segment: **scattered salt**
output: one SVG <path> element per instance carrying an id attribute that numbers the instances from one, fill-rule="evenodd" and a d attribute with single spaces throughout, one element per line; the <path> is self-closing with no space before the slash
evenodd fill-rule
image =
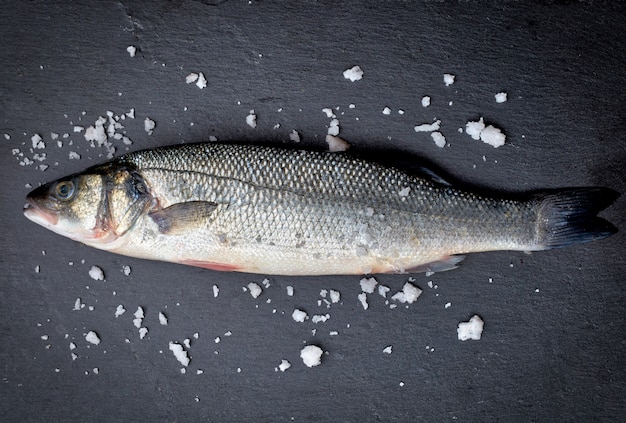
<path id="1" fill-rule="evenodd" d="M 117 306 L 115 313 L 115 317 L 117 318 L 124 314 L 126 311 L 126 309 L 121 304 Z"/>
<path id="2" fill-rule="evenodd" d="M 178 343 L 174 342 L 169 342 L 169 350 L 172 351 L 177 360 L 184 366 L 186 367 L 189 365 L 190 359 L 187 353 L 184 349 L 183 346 Z"/>
<path id="3" fill-rule="evenodd" d="M 286 287 L 287 295 L 289 296 L 293 296 L 294 294 L 294 290 L 293 286 L 288 286 Z"/>
<path id="4" fill-rule="evenodd" d="M 247 287 L 252 297 L 256 299 L 260 296 L 262 292 L 262 288 L 257 284 L 253 282 L 252 282 L 247 285 Z"/>
<path id="5" fill-rule="evenodd" d="M 215 299 L 219 294 L 219 287 L 217 285 L 213 285 L 213 293 Z"/>
<path id="6" fill-rule="evenodd" d="M 83 303 L 82 303 L 80 298 L 77 298 L 74 305 L 73 309 L 74 311 L 78 311 L 85 307 Z"/>
<path id="7" fill-rule="evenodd" d="M 338 135 L 340 131 L 339 124 L 339 120 L 335 118 L 331 120 L 327 133 L 330 135 L 334 136 Z"/>
<path id="8" fill-rule="evenodd" d="M 500 129 L 493 126 L 489 125 L 480 133 L 480 137 L 481 141 L 493 146 L 495 149 L 505 144 L 506 136 L 502 133 Z"/>
<path id="9" fill-rule="evenodd" d="M 295 142 L 298 143 L 302 140 L 301 139 L 299 133 L 295 130 L 293 130 L 289 135 L 290 140 Z"/>
<path id="10" fill-rule="evenodd" d="M 449 86 L 453 84 L 455 80 L 455 75 L 446 73 L 443 78 L 446 86 Z"/>
<path id="11" fill-rule="evenodd" d="M 31 137 L 32 147 L 34 149 L 43 149 L 46 147 L 44 142 L 42 138 L 39 134 L 35 134 Z"/>
<path id="12" fill-rule="evenodd" d="M 390 288 L 386 286 L 382 285 L 379 285 L 378 288 L 378 292 L 382 297 L 386 298 L 387 294 L 390 290 Z"/>
<path id="13" fill-rule="evenodd" d="M 147 334 L 148 333 L 148 329 L 146 327 L 143 327 L 139 328 L 139 333 L 140 339 L 144 339 L 144 338 Z"/>
<path id="14" fill-rule="evenodd" d="M 131 58 L 135 56 L 137 49 L 136 47 L 131 45 L 132 46 L 128 46 L 126 50 L 129 54 Z"/>
<path id="15" fill-rule="evenodd" d="M 152 135 L 153 132 L 156 125 L 155 121 L 149 118 L 146 118 L 144 121 L 144 130 L 149 134 L 147 135 Z"/>
<path id="16" fill-rule="evenodd" d="M 425 96 L 421 98 L 421 103 L 423 107 L 427 107 L 430 106 L 431 102 L 431 97 L 429 96 Z"/>
<path id="17" fill-rule="evenodd" d="M 353 82 L 362 79 L 363 75 L 363 73 L 362 69 L 358 66 L 355 66 L 351 68 L 344 71 L 343 74 L 344 78 L 348 79 Z"/>
<path id="18" fill-rule="evenodd" d="M 74 342 L 70 342 L 69 347 L 70 350 L 72 351 L 76 349 L 77 347 L 75 343 Z"/>
<path id="19" fill-rule="evenodd" d="M 360 280 L 360 286 L 362 291 L 366 293 L 374 293 L 374 291 L 378 283 L 376 279 L 372 277 L 373 278 L 364 278 Z"/>
<path id="20" fill-rule="evenodd" d="M 474 315 L 468 322 L 463 322 L 459 323 L 457 330 L 457 336 L 459 340 L 463 341 L 471 339 L 474 340 L 480 340 L 483 329 L 484 323 L 482 319 L 478 315 Z"/>
<path id="21" fill-rule="evenodd" d="M 129 276 L 131 273 L 131 267 L 126 265 L 124 266 L 122 266 L 122 272 L 125 274 L 123 275 Z"/>
<path id="22" fill-rule="evenodd" d="M 328 143 L 330 152 L 342 152 L 347 150 L 351 146 L 346 141 L 339 137 L 328 134 L 327 136 L 326 134 L 326 142 Z"/>
<path id="23" fill-rule="evenodd" d="M 159 312 L 158 316 L 160 324 L 163 325 L 167 325 L 168 323 L 168 319 L 166 315 L 162 312 Z"/>
<path id="24" fill-rule="evenodd" d="M 73 132 L 78 133 L 82 132 L 84 129 L 84 127 L 82 126 L 74 126 L 73 128 Z"/>
<path id="25" fill-rule="evenodd" d="M 292 316 L 293 320 L 297 322 L 304 322 L 308 317 L 307 313 L 303 311 L 298 309 L 294 309 Z"/>
<path id="26" fill-rule="evenodd" d="M 257 125 L 256 120 L 256 115 L 254 114 L 254 110 L 250 110 L 249 114 L 246 118 L 246 123 L 252 128 L 256 128 Z"/>
<path id="27" fill-rule="evenodd" d="M 92 279 L 97 280 L 104 280 L 104 275 L 103 271 L 100 267 L 96 266 L 92 266 L 89 271 L 89 275 Z"/>
<path id="28" fill-rule="evenodd" d="M 330 298 L 332 303 L 338 303 L 340 300 L 340 292 L 335 290 L 330 289 Z"/>
<path id="29" fill-rule="evenodd" d="M 431 124 L 427 124 L 427 123 L 415 126 L 414 129 L 417 132 L 429 132 L 438 131 L 440 128 L 441 121 L 440 120 L 436 120 L 435 122 Z"/>
<path id="30" fill-rule="evenodd" d="M 193 73 L 193 72 L 186 76 L 185 80 L 187 84 L 190 84 L 198 80 L 199 75 L 197 73 Z"/>
<path id="31" fill-rule="evenodd" d="M 367 310 L 369 306 L 367 300 L 367 294 L 363 292 L 357 296 L 359 301 L 360 301 L 362 306 L 363 306 L 364 310 Z"/>
<path id="32" fill-rule="evenodd" d="M 199 72 L 198 77 L 196 82 L 196 86 L 201 89 L 205 88 L 207 85 L 207 81 L 203 73 L 201 72 Z"/>
<path id="33" fill-rule="evenodd" d="M 392 353 L 392 346 L 390 345 L 383 349 L 383 353 L 390 354 Z"/>
<path id="34" fill-rule="evenodd" d="M 312 322 L 317 324 L 318 323 L 322 322 L 323 323 L 330 319 L 330 314 L 326 314 L 324 315 L 314 315 L 311 320 L 312 320 Z"/>
<path id="35" fill-rule="evenodd" d="M 281 372 L 284 372 L 291 367 L 291 366 L 290 362 L 284 359 L 283 359 L 278 367 Z"/>
<path id="36" fill-rule="evenodd" d="M 321 357 L 323 353 L 322 349 L 315 345 L 307 345 L 301 350 L 300 355 L 302 359 L 304 364 L 308 367 L 312 367 L 317 366 L 321 363 Z"/>
<path id="37" fill-rule="evenodd" d="M 482 117 L 477 121 L 467 121 L 465 130 L 467 134 L 471 136 L 473 140 L 479 140 L 481 132 L 484 130 L 485 126 L 484 122 Z"/>
<path id="38" fill-rule="evenodd" d="M 441 132 L 436 131 L 431 133 L 431 136 L 437 147 L 443 148 L 446 144 L 446 140 L 444 136 Z"/>
<path id="39" fill-rule="evenodd" d="M 97 334 L 93 331 L 89 331 L 86 335 L 85 337 L 86 341 L 90 343 L 95 345 L 99 345 L 101 341 Z"/>
<path id="40" fill-rule="evenodd" d="M 422 291 L 421 289 L 416 287 L 410 283 L 406 282 L 401 292 L 394 294 L 391 299 L 398 302 L 403 303 L 408 303 L 410 304 L 416 301 L 419 296 L 421 295 Z"/>
<path id="41" fill-rule="evenodd" d="M 391 109 L 389 107 L 385 107 L 382 112 L 385 115 L 390 115 L 391 113 Z"/>
<path id="42" fill-rule="evenodd" d="M 495 99 L 497 103 L 502 103 L 507 101 L 507 93 L 505 92 L 500 92 L 496 94 L 495 95 Z"/>

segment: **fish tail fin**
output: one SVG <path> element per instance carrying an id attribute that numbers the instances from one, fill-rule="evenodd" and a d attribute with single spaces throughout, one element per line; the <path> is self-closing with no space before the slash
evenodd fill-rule
<path id="1" fill-rule="evenodd" d="M 538 236 L 537 250 L 544 250 L 556 248 L 603 239 L 619 231 L 615 226 L 606 220 L 597 216 L 600 211 L 608 207 L 619 197 L 619 193 L 611 189 L 602 187 L 590 187 L 588 188 L 575 188 L 545 192 L 537 195 L 540 205 L 538 217 Z"/>

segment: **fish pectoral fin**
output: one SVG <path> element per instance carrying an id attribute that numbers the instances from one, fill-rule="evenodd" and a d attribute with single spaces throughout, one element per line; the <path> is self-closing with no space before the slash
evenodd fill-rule
<path id="1" fill-rule="evenodd" d="M 412 268 L 406 269 L 406 273 L 437 272 L 441 272 L 450 270 L 454 269 L 458 267 L 459 263 L 465 259 L 465 255 L 452 255 L 450 256 L 445 256 L 435 261 L 417 266 Z"/>
<path id="2" fill-rule="evenodd" d="M 214 202 L 193 201 L 189 202 L 174 204 L 166 208 L 148 214 L 157 225 L 160 233 L 168 235 L 174 235 L 196 230 L 204 225 L 213 218 L 212 216 L 218 205 Z"/>

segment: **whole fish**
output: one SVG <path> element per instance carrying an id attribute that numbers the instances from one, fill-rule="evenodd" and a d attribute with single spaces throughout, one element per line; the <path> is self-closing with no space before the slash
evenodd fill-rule
<path id="1" fill-rule="evenodd" d="M 24 212 L 27 218 L 55 232 L 93 247 L 129 256 L 166 261 L 220 270 L 282 275 L 367 274 L 395 272 L 440 271 L 456 267 L 466 253 L 500 250 L 537 251 L 602 239 L 618 231 L 613 225 L 595 215 L 618 198 L 615 191 L 601 187 L 563 189 L 530 194 L 524 199 L 491 198 L 456 189 L 430 171 L 411 173 L 344 154 L 283 149 L 256 145 L 197 143 L 133 152 L 37 188 L 28 195 Z"/>

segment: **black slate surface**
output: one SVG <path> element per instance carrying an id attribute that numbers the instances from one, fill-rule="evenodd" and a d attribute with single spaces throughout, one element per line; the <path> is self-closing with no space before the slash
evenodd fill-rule
<path id="1" fill-rule="evenodd" d="M 0 4 L 0 135 L 1 178 L 0 297 L 0 421 L 546 421 L 619 421 L 625 417 L 624 196 L 603 214 L 622 231 L 605 241 L 529 255 L 507 251 L 469 256 L 459 270 L 429 276 L 413 275 L 424 292 L 416 303 L 391 309 L 378 294 L 370 295 L 368 311 L 358 301 L 360 277 L 269 277 L 271 285 L 255 300 L 241 288 L 251 282 L 261 283 L 266 276 L 225 273 L 122 257 L 91 249 L 52 233 L 24 219 L 21 211 L 28 188 L 103 161 L 104 149 L 92 148 L 73 127 L 91 125 L 109 110 L 118 115 L 135 108 L 136 118 L 123 121 L 132 150 L 176 143 L 219 139 L 292 144 L 288 134 L 296 128 L 305 148 L 323 148 L 329 120 L 321 109 L 336 108 L 342 134 L 356 152 L 395 153 L 395 157 L 425 159 L 460 182 L 488 189 L 519 191 L 570 186 L 603 185 L 625 193 L 625 11 L 623 3 L 533 2 L 237 2 L 101 2 L 11 1 Z M 508 145 L 495 149 L 456 131 L 468 121 L 481 117 L 505 131 Z M 482 316 L 486 326 L 481 341 L 458 342 L 455 327 L 475 314 Z M 440 118 L 448 144 L 443 150 L 413 126 Z M 168 342 L 190 338 L 192 359 L 185 375 L 169 349 Z M 307 369 L 298 356 L 304 343 L 318 344 L 328 353 L 319 367 Z M 294 308 L 332 316 L 326 323 L 295 323 L 290 316 Z M 339 289 L 342 302 L 327 309 L 317 304 L 322 289 Z M 396 292 L 409 275 L 380 275 L 376 279 Z M 143 306 L 148 335 L 141 340 L 131 315 Z M 209 85 L 203 90 L 185 83 L 186 74 L 203 71 Z M 342 72 L 356 64 L 364 70 L 364 78 L 354 83 L 343 78 Z M 87 273 L 93 264 L 103 268 L 107 281 L 93 281 Z M 31 136 L 41 134 L 46 150 L 31 151 Z M 20 161 L 45 151 L 46 160 L 21 167 Z M 94 329 L 103 341 L 97 346 L 88 344 L 83 336 Z M 152 136 L 142 130 L 146 116 L 157 122 Z M 251 108 L 258 117 L 256 130 L 244 123 Z M 285 373 L 274 371 L 283 358 L 293 365 Z M 497 105 L 493 95 L 506 90 L 509 101 Z M 443 85 L 444 72 L 457 75 L 452 87 Z M 424 94 L 432 97 L 431 107 L 423 108 L 419 102 Z M 49 133 L 60 133 L 64 146 L 59 149 Z M 159 325 L 158 312 L 168 315 L 169 325 Z M 123 316 L 113 317 L 119 303 L 127 309 Z M 132 59 L 125 48 L 136 45 L 138 54 Z M 70 150 L 81 154 L 81 160 L 68 160 Z M 133 269 L 128 277 L 120 271 L 126 264 Z M 86 307 L 74 312 L 77 297 Z M 294 297 L 287 296 L 286 286 L 294 286 Z M 212 285 L 221 288 L 214 299 Z"/>

